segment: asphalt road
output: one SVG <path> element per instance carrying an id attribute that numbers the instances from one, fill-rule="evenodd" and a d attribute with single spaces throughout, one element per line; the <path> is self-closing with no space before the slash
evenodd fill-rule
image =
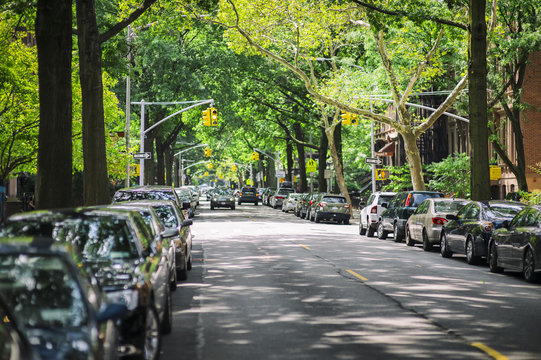
<path id="1" fill-rule="evenodd" d="M 426 253 L 419 247 L 411 248 L 402 243 L 359 236 L 357 225 L 318 224 L 263 206 L 241 205 L 234 211 L 227 209 L 210 210 L 207 202 L 202 202 L 192 228 L 194 236 L 193 267 L 186 282 L 179 283 L 177 291 L 173 295 L 174 322 L 172 334 L 163 337 L 162 359 L 496 359 L 541 359 L 541 284 L 527 284 L 519 275 L 490 273 L 485 265 L 469 266 L 464 257 L 442 258 L 437 251 Z"/>

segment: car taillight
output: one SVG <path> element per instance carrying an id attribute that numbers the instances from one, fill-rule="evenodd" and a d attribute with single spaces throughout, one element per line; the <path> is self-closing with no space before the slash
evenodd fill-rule
<path id="1" fill-rule="evenodd" d="M 436 225 L 444 225 L 448 220 L 444 218 L 440 217 L 433 217 L 432 220 L 433 224 Z"/>
<path id="2" fill-rule="evenodd" d="M 239 196 L 242 196 L 244 194 L 240 193 L 239 192 Z"/>
<path id="3" fill-rule="evenodd" d="M 313 202 L 314 201 L 310 201 L 309 204 L 311 205 Z"/>
<path id="4" fill-rule="evenodd" d="M 492 223 L 490 222 L 488 222 L 484 224 L 484 230 L 488 232 L 491 232 L 492 231 L 494 227 Z"/>
<path id="5" fill-rule="evenodd" d="M 373 206 L 370 211 L 371 214 L 377 214 L 377 206 Z"/>
<path id="6" fill-rule="evenodd" d="M 350 207 L 351 206 L 347 203 L 345 203 L 344 208 L 345 208 L 349 209 Z"/>
<path id="7" fill-rule="evenodd" d="M 281 196 L 277 196 L 279 195 L 275 196 L 275 199 L 283 199 L 283 197 Z"/>
<path id="8" fill-rule="evenodd" d="M 409 193 L 406 201 L 405 206 L 408 207 L 411 205 L 412 194 L 410 192 L 410 195 Z"/>
<path id="9" fill-rule="evenodd" d="M 318 206 L 322 207 L 327 206 L 327 203 L 326 202 L 322 202 L 318 204 L 320 205 Z"/>

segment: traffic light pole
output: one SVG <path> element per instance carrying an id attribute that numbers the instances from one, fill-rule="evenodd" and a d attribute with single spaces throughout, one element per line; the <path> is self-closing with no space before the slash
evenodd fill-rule
<path id="1" fill-rule="evenodd" d="M 160 125 L 164 122 L 177 115 L 196 107 L 201 106 L 207 104 L 211 104 L 213 107 L 214 101 L 212 98 L 207 100 L 188 101 L 174 102 L 146 102 L 142 99 L 141 102 L 131 102 L 131 104 L 141 106 L 140 145 L 140 152 L 144 154 L 144 140 L 147 133 L 153 129 Z M 159 121 L 155 124 L 147 129 L 145 129 L 145 106 L 156 105 L 177 105 L 180 104 L 193 104 L 172 114 Z M 140 170 L 139 185 L 144 185 L 144 163 L 145 159 L 141 158 L 140 161 Z"/>
<path id="2" fill-rule="evenodd" d="M 374 122 L 372 119 L 371 124 L 371 157 L 373 158 L 375 157 L 374 142 Z M 372 189 L 372 193 L 376 193 L 375 169 L 376 165 L 372 163 L 371 168 L 371 173 Z M 372 103 L 371 98 L 370 100 L 370 110 L 373 114 Z"/>

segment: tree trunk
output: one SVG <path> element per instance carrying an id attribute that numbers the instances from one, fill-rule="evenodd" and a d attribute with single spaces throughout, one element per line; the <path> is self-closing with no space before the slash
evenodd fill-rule
<path id="1" fill-rule="evenodd" d="M 292 182 L 293 178 L 292 174 L 293 164 L 293 147 L 291 143 L 291 140 L 288 140 L 286 146 L 286 155 L 287 163 L 286 180 Z"/>
<path id="2" fill-rule="evenodd" d="M 342 124 L 340 123 L 335 127 L 334 132 L 334 138 L 337 155 L 343 170 L 343 162 L 342 141 Z"/>
<path id="3" fill-rule="evenodd" d="M 165 159 L 165 172 L 166 177 L 165 181 L 166 185 L 171 186 L 173 185 L 173 161 L 174 155 L 169 146 L 168 146 L 165 151 L 164 155 Z"/>
<path id="4" fill-rule="evenodd" d="M 174 186 L 177 187 L 181 186 L 181 180 L 179 176 L 179 172 L 180 168 L 179 163 L 179 159 L 178 157 L 174 157 L 173 160 L 173 170 L 174 176 L 173 174 L 174 180 Z"/>
<path id="5" fill-rule="evenodd" d="M 469 22 L 470 26 L 469 41 L 469 66 L 468 70 L 469 78 L 469 97 L 470 123 L 471 161 L 471 200 L 490 200 L 491 198 L 489 171 L 488 140 L 487 99 L 486 78 L 487 74 L 486 65 L 486 29 L 485 12 L 486 0 L 469 0 Z"/>
<path id="6" fill-rule="evenodd" d="M 101 47 L 96 19 L 95 0 L 76 0 L 80 75 L 82 99 L 83 143 L 84 173 L 84 199 L 85 205 L 91 205 L 106 204 L 110 202 L 109 186 L 107 170 L 106 156 L 102 77 L 101 66 Z"/>
<path id="7" fill-rule="evenodd" d="M 165 151 L 162 140 L 160 136 L 159 136 L 155 138 L 156 148 L 156 172 L 157 184 L 160 185 L 165 185 L 165 163 L 164 159 L 165 155 Z"/>
<path id="8" fill-rule="evenodd" d="M 37 5 L 36 28 L 40 105 L 39 144 L 37 164 L 36 197 L 36 209 L 46 209 L 72 206 L 72 91 L 71 72 L 72 50 L 72 10 L 71 1 L 38 0 Z"/>
<path id="9" fill-rule="evenodd" d="M 329 147 L 329 142 L 327 138 L 326 132 L 324 127 L 321 127 L 321 132 L 319 150 L 318 149 L 319 154 L 318 169 L 318 190 L 321 192 L 328 192 L 327 186 L 327 182 L 324 176 L 324 173 L 326 168 L 326 164 L 327 154 Z"/>
<path id="10" fill-rule="evenodd" d="M 334 139 L 334 131 L 335 127 L 331 126 L 330 128 L 326 129 L 326 136 L 328 140 L 330 150 L 336 175 L 337 184 L 341 192 L 346 198 L 347 203 L 350 204 L 350 214 L 352 219 L 354 218 L 353 209 L 350 196 L 343 175 L 343 167 L 337 152 Z"/>
<path id="11" fill-rule="evenodd" d="M 306 162 L 304 145 L 298 143 L 296 144 L 297 148 L 298 162 L 300 181 L 300 193 L 304 193 L 308 191 L 307 183 L 306 170 Z M 295 123 L 293 126 L 295 137 L 297 139 L 300 141 L 304 141 L 304 134 L 301 127 L 300 123 Z"/>
<path id="12" fill-rule="evenodd" d="M 423 176 L 421 159 L 419 150 L 417 144 L 417 139 L 414 134 L 403 132 L 401 134 L 403 138 L 404 142 L 404 146 L 413 186 L 413 190 L 420 191 L 425 191 L 426 188 Z"/>

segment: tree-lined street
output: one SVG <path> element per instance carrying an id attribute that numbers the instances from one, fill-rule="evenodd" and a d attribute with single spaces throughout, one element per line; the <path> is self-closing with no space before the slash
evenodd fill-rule
<path id="1" fill-rule="evenodd" d="M 179 285 L 179 290 L 174 295 L 174 328 L 172 334 L 163 338 L 162 359 L 175 359 L 181 356 L 199 359 L 308 359 L 321 358 L 346 359 L 537 359 L 541 350 L 541 346 L 537 340 L 541 324 L 539 299 L 541 292 L 539 286 L 525 283 L 520 277 L 490 273 L 486 265 L 471 267 L 461 255 L 445 260 L 437 251 L 426 253 L 420 247 L 410 248 L 401 243 L 360 236 L 356 225 L 316 224 L 267 207 L 248 205 L 238 206 L 236 211 L 222 209 L 210 211 L 207 203 L 203 203 L 192 229 L 194 236 L 194 266 L 188 282 Z"/>

